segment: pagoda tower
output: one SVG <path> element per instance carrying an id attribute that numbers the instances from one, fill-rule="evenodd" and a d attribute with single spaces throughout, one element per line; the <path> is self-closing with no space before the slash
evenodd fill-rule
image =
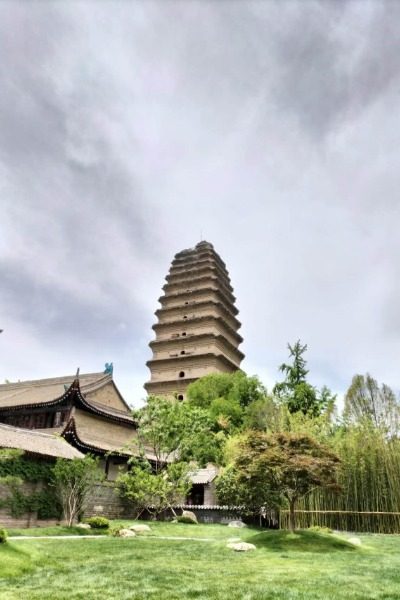
<path id="1" fill-rule="evenodd" d="M 210 373 L 221 372 L 231 373 L 239 369 L 244 355 L 238 348 L 243 339 L 237 332 L 241 325 L 237 318 L 238 311 L 235 306 L 235 298 L 225 264 L 209 242 L 202 241 L 193 248 L 184 250 L 176 254 L 172 263 L 163 288 L 164 294 L 158 299 L 162 307 L 155 312 L 158 321 L 153 327 L 157 338 L 149 344 L 153 354 L 153 358 L 146 363 L 151 372 L 151 379 L 144 386 L 148 394 L 167 396 L 176 396 L 180 401 L 184 399 L 187 386 L 198 378 Z"/>

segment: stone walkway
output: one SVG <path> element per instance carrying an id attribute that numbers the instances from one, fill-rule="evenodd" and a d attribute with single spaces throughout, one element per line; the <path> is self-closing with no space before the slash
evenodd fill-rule
<path id="1" fill-rule="evenodd" d="M 103 535 L 50 535 L 46 536 L 10 536 L 6 539 L 14 541 L 23 540 L 41 540 L 50 539 L 54 540 L 61 539 L 59 540 L 72 539 L 109 539 L 113 536 Z M 172 536 L 163 536 L 143 535 L 139 535 L 138 538 L 143 539 L 175 540 L 201 541 L 203 542 L 224 541 L 229 541 L 227 540 L 219 540 L 215 538 L 202 538 L 194 537 Z M 132 538 L 125 538 L 127 539 L 133 539 Z"/>

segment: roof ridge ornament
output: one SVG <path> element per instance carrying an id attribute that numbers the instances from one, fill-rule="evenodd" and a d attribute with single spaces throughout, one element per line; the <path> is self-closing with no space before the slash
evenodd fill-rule
<path id="1" fill-rule="evenodd" d="M 80 386 L 79 381 L 80 368 L 78 366 L 76 373 L 76 375 L 71 387 L 74 389 L 79 389 Z"/>
<path id="2" fill-rule="evenodd" d="M 111 363 L 105 363 L 105 365 L 104 374 L 113 375 L 113 362 L 109 362 Z"/>

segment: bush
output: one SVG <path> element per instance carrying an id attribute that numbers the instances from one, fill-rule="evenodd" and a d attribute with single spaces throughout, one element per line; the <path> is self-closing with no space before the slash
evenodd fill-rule
<path id="1" fill-rule="evenodd" d="M 329 534 L 333 533 L 333 530 L 331 528 L 322 526 L 314 525 L 316 526 L 311 526 L 307 529 L 310 531 L 316 532 Z"/>
<path id="2" fill-rule="evenodd" d="M 108 519 L 104 517 L 99 516 L 95 516 L 88 519 L 86 521 L 90 526 L 93 529 L 108 529 L 110 524 Z"/>
<path id="3" fill-rule="evenodd" d="M 115 537 L 119 537 L 120 535 L 121 530 L 122 530 L 125 528 L 121 525 L 117 526 L 115 526 L 115 527 L 111 529 L 111 535 Z"/>
<path id="4" fill-rule="evenodd" d="M 7 539 L 7 531 L 4 529 L 0 529 L 0 544 L 5 543 Z"/>

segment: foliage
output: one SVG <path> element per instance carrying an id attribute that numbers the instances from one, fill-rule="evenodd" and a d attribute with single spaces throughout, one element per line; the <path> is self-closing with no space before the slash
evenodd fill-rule
<path id="1" fill-rule="evenodd" d="M 52 476 L 52 463 L 39 461 L 25 457 L 21 450 L 0 450 L 0 483 L 8 489 L 9 495 L 0 501 L 0 507 L 7 508 L 12 517 L 17 518 L 26 513 L 36 512 L 39 519 L 59 518 L 61 511 L 61 507 L 53 489 L 48 486 Z M 44 485 L 42 489 L 26 492 L 23 488 L 23 482 L 40 483 Z"/>
<path id="2" fill-rule="evenodd" d="M 259 506 L 282 506 L 286 501 L 289 505 L 291 530 L 295 530 L 295 506 L 298 500 L 303 497 L 315 488 L 320 487 L 337 491 L 338 487 L 335 476 L 339 460 L 337 456 L 326 447 L 320 444 L 312 438 L 303 434 L 291 434 L 287 433 L 267 434 L 255 431 L 249 433 L 247 437 L 241 444 L 241 452 L 237 458 L 234 466 L 238 473 L 238 482 L 247 488 L 254 499 L 259 499 Z"/>
<path id="3" fill-rule="evenodd" d="M 96 483 L 100 482 L 104 477 L 98 466 L 98 460 L 87 454 L 83 459 L 78 458 L 71 460 L 58 458 L 53 470 L 54 478 L 54 483 L 56 487 L 57 493 L 63 509 L 63 513 L 68 525 L 71 526 L 76 518 L 83 513 L 88 494 L 92 491 Z"/>
<path id="4" fill-rule="evenodd" d="M 156 516 L 169 508 L 174 512 L 173 506 L 182 502 L 188 493 L 191 486 L 189 474 L 190 468 L 188 464 L 183 462 L 175 462 L 168 465 L 161 471 L 154 472 L 149 461 L 133 459 L 130 462 L 130 470 L 119 475 L 117 482 L 121 495 L 131 501 L 136 513 L 135 518 L 138 518 L 145 509 Z"/>
<path id="5" fill-rule="evenodd" d="M 286 403 L 291 413 L 302 412 L 313 416 L 317 416 L 327 409 L 332 410 L 335 398 L 325 385 L 320 392 L 314 387 L 308 383 L 306 378 L 309 371 L 306 368 L 306 361 L 303 355 L 307 350 L 307 344 L 302 345 L 299 339 L 294 345 L 288 344 L 289 353 L 289 357 L 293 359 L 291 364 L 283 363 L 279 368 L 285 375 L 284 381 L 276 384 L 274 388 L 274 394 Z"/>
<path id="6" fill-rule="evenodd" d="M 338 481 L 344 493 L 337 497 L 327 494 L 322 490 L 316 490 L 299 502 L 298 508 L 302 511 L 318 511 L 316 512 L 302 512 L 297 516 L 303 528 L 314 524 L 343 530 L 396 533 L 400 532 L 400 517 L 398 513 L 400 504 L 400 481 L 398 475 L 400 471 L 400 439 L 389 437 L 385 428 L 376 428 L 369 417 L 356 424 L 337 427 L 327 441 L 341 461 L 338 471 Z"/>
<path id="7" fill-rule="evenodd" d="M 242 371 L 239 370 L 231 374 L 225 373 L 213 373 L 205 376 L 190 384 L 187 389 L 187 396 L 189 401 L 192 405 L 204 408 L 209 408 L 213 401 L 218 399 L 223 398 L 229 401 L 235 402 L 243 408 L 262 397 L 265 391 L 259 379 L 255 376 L 248 376 Z"/>
<path id="8" fill-rule="evenodd" d="M 50 462 L 39 461 L 35 459 L 24 456 L 23 452 L 19 450 L 11 450 L 5 449 L 0 451 L 0 480 L 5 477 L 10 476 L 16 477 L 21 480 L 36 483 L 42 481 L 47 481 L 51 480 L 53 464 Z"/>
<path id="9" fill-rule="evenodd" d="M 166 461 L 176 457 L 183 461 L 195 460 L 201 464 L 218 461 L 223 441 L 219 435 L 212 431 L 212 422 L 207 411 L 201 408 L 193 406 L 188 403 L 154 396 L 150 396 L 145 406 L 141 409 L 134 412 L 134 417 L 139 424 L 138 435 L 139 444 L 143 457 L 149 449 L 155 457 L 155 472 L 161 471 Z"/>
<path id="10" fill-rule="evenodd" d="M 365 419 L 370 420 L 375 427 L 384 427 L 392 435 L 397 435 L 400 431 L 400 405 L 394 393 L 389 386 L 384 384 L 380 387 L 377 381 L 368 374 L 364 376 L 357 374 L 353 378 L 350 386 L 345 396 L 344 418 L 351 423 L 358 423 Z"/>
<path id="11" fill-rule="evenodd" d="M 100 516 L 94 516 L 87 519 L 86 518 L 86 523 L 89 524 L 92 529 L 108 529 L 110 525 L 110 523 L 108 519 L 104 517 Z"/>
<path id="12" fill-rule="evenodd" d="M 0 544 L 2 544 L 6 543 L 8 535 L 7 536 L 7 531 L 4 529 L 0 529 Z"/>

